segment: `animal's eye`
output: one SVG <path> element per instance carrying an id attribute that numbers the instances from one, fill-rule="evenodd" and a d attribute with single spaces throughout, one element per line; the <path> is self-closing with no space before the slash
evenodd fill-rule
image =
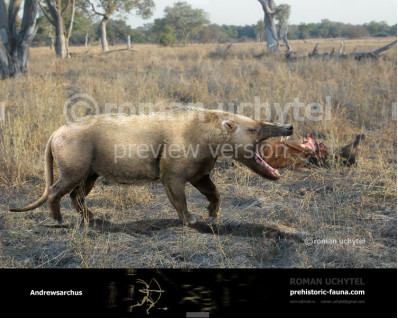
<path id="1" fill-rule="evenodd" d="M 249 128 L 249 132 L 256 132 L 256 129 L 254 128 Z"/>

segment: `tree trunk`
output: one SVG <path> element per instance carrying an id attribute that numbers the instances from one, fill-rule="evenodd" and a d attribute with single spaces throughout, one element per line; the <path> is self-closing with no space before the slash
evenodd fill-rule
<path id="1" fill-rule="evenodd" d="M 29 53 L 29 46 L 31 43 L 36 32 L 36 20 L 38 5 L 37 0 L 25 0 L 24 5 L 24 10 L 21 25 L 18 31 L 17 23 L 17 19 L 22 0 L 10 0 L 7 16 L 7 9 L 4 0 L 0 0 L 0 66 L 2 78 L 16 77 L 27 72 L 27 64 Z"/>
<path id="2" fill-rule="evenodd" d="M 65 58 L 69 56 L 68 47 L 68 42 L 65 35 L 64 24 L 64 22 L 63 17 L 59 16 L 55 21 L 56 25 L 55 24 L 56 33 L 55 48 L 56 56 L 60 58 Z"/>
<path id="3" fill-rule="evenodd" d="M 131 39 L 129 34 L 127 37 L 127 49 L 130 49 L 131 47 Z"/>
<path id="4" fill-rule="evenodd" d="M 55 44 L 54 37 L 51 33 L 51 31 L 49 35 L 50 43 L 50 47 L 49 47 L 52 52 L 53 49 Z"/>
<path id="5" fill-rule="evenodd" d="M 86 32 L 85 37 L 85 47 L 89 46 L 88 45 L 88 35 Z"/>
<path id="6" fill-rule="evenodd" d="M 109 20 L 109 17 L 105 16 L 104 16 L 100 24 L 100 34 L 101 40 L 102 52 L 104 52 L 108 51 L 108 44 L 106 30 L 106 26 Z"/>
<path id="7" fill-rule="evenodd" d="M 284 42 L 286 47 L 286 52 L 288 56 L 292 53 L 290 45 L 288 39 L 288 27 L 286 24 L 281 31 L 281 38 Z"/>
<path id="8" fill-rule="evenodd" d="M 275 14 L 275 5 L 274 0 L 258 0 L 261 4 L 263 8 L 264 13 L 265 33 L 267 44 L 268 51 L 272 52 L 275 51 L 279 50 L 279 43 L 276 28 L 274 16 Z"/>
<path id="9" fill-rule="evenodd" d="M 292 50 L 291 52 L 291 48 L 288 40 L 288 34 L 286 31 L 284 34 L 283 32 L 282 39 L 284 42 L 286 47 L 286 51 L 288 55 L 291 54 Z"/>
<path id="10" fill-rule="evenodd" d="M 49 0 L 45 0 L 48 10 L 48 14 L 46 9 L 42 4 L 38 3 L 44 15 L 48 20 L 55 28 L 56 31 L 55 36 L 55 51 L 58 58 L 63 58 L 69 57 L 69 37 L 70 37 L 73 25 L 76 6 L 76 0 L 67 0 L 67 1 L 64 7 L 62 7 L 63 2 L 59 0 L 52 2 Z M 70 17 L 68 26 L 65 29 L 64 17 L 69 10 L 70 8 Z"/>

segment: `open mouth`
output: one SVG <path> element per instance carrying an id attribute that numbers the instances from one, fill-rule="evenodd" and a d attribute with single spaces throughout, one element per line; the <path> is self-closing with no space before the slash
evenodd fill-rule
<path id="1" fill-rule="evenodd" d="M 254 160 L 255 158 L 256 163 L 260 165 L 268 171 L 274 178 L 278 179 L 281 177 L 279 171 L 271 166 L 266 162 L 264 160 L 260 154 L 259 149 L 259 144 L 261 143 L 257 143 L 255 147 Z"/>

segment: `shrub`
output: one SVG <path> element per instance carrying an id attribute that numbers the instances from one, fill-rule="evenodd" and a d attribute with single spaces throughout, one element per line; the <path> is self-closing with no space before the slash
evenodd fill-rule
<path id="1" fill-rule="evenodd" d="M 174 29 L 170 26 L 167 25 L 163 27 L 163 31 L 160 37 L 159 43 L 164 46 L 170 46 L 174 44 L 176 40 Z"/>

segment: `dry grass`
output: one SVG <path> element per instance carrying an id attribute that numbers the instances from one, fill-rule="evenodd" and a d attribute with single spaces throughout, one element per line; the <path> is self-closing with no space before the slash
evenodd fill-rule
<path id="1" fill-rule="evenodd" d="M 264 51 L 264 44 L 235 44 L 225 59 L 211 59 L 208 54 L 215 51 L 216 45 L 196 45 L 166 49 L 151 45 L 137 45 L 134 52 L 124 51 L 107 55 L 79 56 L 57 63 L 53 54 L 46 48 L 32 49 L 29 76 L 0 82 L 0 102 L 6 102 L 5 121 L 0 122 L 0 267 L 242 267 L 396 267 L 396 153 L 397 149 L 396 122 L 392 118 L 392 106 L 396 101 L 396 48 L 386 52 L 386 57 L 377 61 L 308 60 L 289 63 L 276 61 L 271 58 L 256 59 L 252 56 Z M 329 95 L 332 100 L 332 120 L 319 122 L 296 122 L 289 116 L 295 127 L 296 140 L 309 131 L 319 134 L 331 150 L 349 141 L 359 132 L 367 135 L 357 167 L 352 169 L 340 168 L 295 171 L 284 171 L 282 181 L 272 183 L 255 176 L 241 165 L 216 167 L 213 178 L 220 189 L 223 200 L 220 224 L 210 227 L 203 222 L 192 228 L 182 228 L 177 221 L 177 215 L 169 203 L 160 185 L 130 187 L 97 185 L 87 199 L 97 218 L 92 225 L 82 226 L 68 199 L 64 199 L 63 214 L 69 226 L 62 228 L 49 227 L 46 206 L 29 213 L 8 213 L 7 208 L 10 203 L 20 206 L 39 198 L 43 190 L 43 150 L 51 133 L 65 123 L 63 108 L 65 101 L 76 93 L 90 94 L 102 107 L 106 103 L 154 103 L 163 102 L 202 103 L 211 109 L 218 104 L 253 102 L 257 95 L 263 103 L 292 103 L 297 97 L 302 103 L 323 102 Z M 389 43 L 392 39 L 347 40 L 346 52 L 372 50 Z M 198 217 L 205 216 L 206 200 L 192 188 L 187 189 L 190 210 Z M 366 242 L 360 245 L 334 244 L 304 245 L 305 238 L 320 239 L 360 239 Z M 292 46 L 300 56 L 312 51 L 316 40 L 306 41 L 293 41 Z M 320 40 L 320 52 L 328 52 L 339 47 L 340 40 Z M 84 48 L 72 48 L 77 53 L 84 53 Z"/>

